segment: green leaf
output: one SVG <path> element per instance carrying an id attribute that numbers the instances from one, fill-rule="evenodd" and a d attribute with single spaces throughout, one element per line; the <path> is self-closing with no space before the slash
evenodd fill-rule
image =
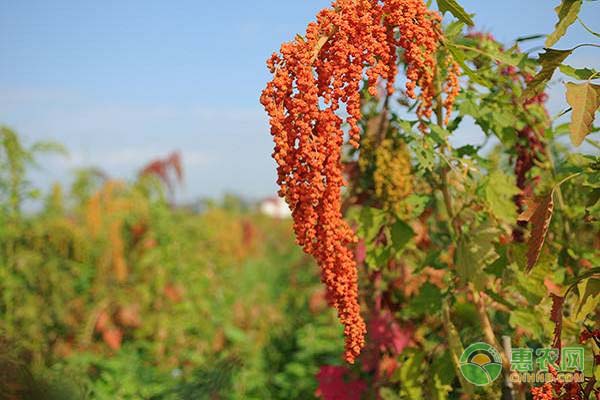
<path id="1" fill-rule="evenodd" d="M 447 11 L 451 13 L 455 17 L 469 26 L 474 26 L 474 22 L 471 17 L 457 1 L 453 0 L 437 0 L 438 7 L 441 12 L 444 13 Z"/>
<path id="2" fill-rule="evenodd" d="M 472 81 L 486 87 L 492 88 L 493 84 L 483 78 L 475 71 L 470 68 L 465 62 L 466 56 L 463 50 L 451 45 L 448 45 L 447 48 L 452 55 L 454 59 L 460 66 L 462 70 Z"/>
<path id="3" fill-rule="evenodd" d="M 545 35 L 540 34 L 537 34 L 533 35 L 529 35 L 521 37 L 518 37 L 515 41 L 516 43 L 520 43 L 532 40 L 535 40 L 544 37 Z"/>
<path id="4" fill-rule="evenodd" d="M 452 358 L 449 350 L 446 350 L 441 356 L 435 357 L 431 365 L 431 370 L 436 378 L 438 378 L 441 384 L 446 385 L 450 385 L 455 378 L 454 367 L 453 368 Z"/>
<path id="5" fill-rule="evenodd" d="M 547 38 L 545 44 L 546 48 L 552 46 L 563 36 L 564 36 L 569 26 L 573 24 L 576 20 L 582 5 L 582 0 L 563 0 L 560 5 L 555 8 L 555 10 L 558 16 L 558 20 L 555 26 L 555 30 Z"/>
<path id="6" fill-rule="evenodd" d="M 514 179 L 499 170 L 498 170 L 491 173 L 485 187 L 485 201 L 496 217 L 501 220 L 508 221 L 514 221 L 517 215 L 516 208 L 513 200 L 514 196 L 520 193 L 520 191 L 515 184 Z"/>
<path id="7" fill-rule="evenodd" d="M 421 286 L 419 293 L 408 302 L 402 311 L 402 315 L 408 318 L 411 318 L 426 315 L 432 315 L 441 310 L 442 294 L 439 288 L 428 282 L 427 282 Z"/>
<path id="8" fill-rule="evenodd" d="M 542 68 L 529 83 L 523 94 L 523 99 L 528 99 L 536 95 L 543 90 L 546 84 L 552 77 L 555 71 L 566 58 L 571 54 L 573 50 L 560 50 L 545 48 L 545 52 L 539 55 L 538 63 L 542 66 Z"/>
<path id="9" fill-rule="evenodd" d="M 432 390 L 431 397 L 432 400 L 444 400 L 448 399 L 448 395 L 453 389 L 451 385 L 442 383 L 442 378 L 438 375 L 433 375 L 433 383 L 427 386 Z"/>
<path id="10" fill-rule="evenodd" d="M 464 349 L 458 330 L 451 319 L 449 303 L 445 300 L 442 307 L 442 319 L 446 335 L 450 353 L 450 356 L 455 370 L 455 374 L 459 381 L 463 389 L 467 395 L 473 395 L 473 389 L 472 385 L 468 384 L 460 372 L 460 359 L 461 355 L 464 351 Z"/>
<path id="11" fill-rule="evenodd" d="M 374 240 L 381 229 L 385 221 L 386 213 L 382 210 L 370 207 L 365 207 L 361 210 L 359 219 L 360 223 L 360 227 L 358 232 L 359 236 L 363 237 L 366 242 L 370 242 Z"/>
<path id="12" fill-rule="evenodd" d="M 430 135 L 435 142 L 440 145 L 444 145 L 445 144 L 450 133 L 449 131 L 435 124 L 431 124 L 430 127 Z"/>
<path id="13" fill-rule="evenodd" d="M 427 196 L 415 194 L 410 194 L 405 200 L 404 198 L 404 203 L 409 206 L 412 211 L 410 215 L 405 218 L 415 218 L 421 215 L 431 198 Z"/>
<path id="14" fill-rule="evenodd" d="M 464 23 L 460 21 L 453 21 L 444 28 L 444 35 L 446 39 L 453 39 L 461 34 L 464 28 Z"/>
<path id="15" fill-rule="evenodd" d="M 407 351 L 407 358 L 401 362 L 401 366 L 398 372 L 398 380 L 400 383 L 400 398 L 411 400 L 418 400 L 423 399 L 423 386 L 419 379 L 419 377 L 423 375 L 423 368 L 425 365 L 425 354 L 419 350 L 412 350 Z"/>
<path id="16" fill-rule="evenodd" d="M 542 255 L 536 265 L 530 272 L 526 272 L 526 261 L 527 248 L 523 245 L 519 244 L 511 248 L 512 256 L 516 262 L 508 266 L 509 271 L 511 271 L 510 277 L 511 283 L 511 287 L 528 301 L 530 305 L 538 305 L 547 295 L 547 289 L 544 283 L 545 279 L 551 277 L 557 262 L 556 256 L 548 253 Z"/>
<path id="17" fill-rule="evenodd" d="M 31 152 L 48 153 L 54 153 L 65 156 L 68 156 L 68 152 L 66 148 L 62 144 L 50 141 L 41 141 L 33 144 L 30 148 Z"/>
<path id="18" fill-rule="evenodd" d="M 415 234 L 412 228 L 402 220 L 398 220 L 392 225 L 390 229 L 392 245 L 394 250 L 398 252 L 402 251 L 408 242 L 413 238 Z"/>
<path id="19" fill-rule="evenodd" d="M 387 246 L 378 245 L 374 243 L 370 243 L 366 245 L 366 255 L 365 260 L 370 270 L 378 270 L 386 266 L 388 262 L 392 256 L 391 247 Z"/>
<path id="20" fill-rule="evenodd" d="M 505 51 L 498 47 L 494 48 L 486 48 L 485 50 L 474 46 L 455 43 L 446 43 L 449 48 L 466 50 L 488 57 L 501 63 L 517 67 L 521 67 L 523 62 L 527 59 L 527 55 L 525 54 L 515 52 L 511 52 L 512 49 Z"/>
<path id="21" fill-rule="evenodd" d="M 568 104 L 572 107 L 572 115 L 570 131 L 571 133 L 571 142 L 576 146 L 580 145 L 588 134 L 591 133 L 596 112 L 600 106 L 600 85 L 595 85 L 588 82 L 580 84 L 575 84 L 570 82 L 566 84 L 566 96 Z"/>
<path id="22" fill-rule="evenodd" d="M 413 151 L 413 153 L 417 159 L 419 168 L 425 170 L 432 171 L 435 165 L 436 156 L 436 152 L 434 146 L 434 140 L 427 135 L 422 138 L 423 139 L 412 141 L 410 145 Z"/>
<path id="23" fill-rule="evenodd" d="M 514 328 L 519 328 L 525 331 L 530 333 L 534 339 L 539 339 L 543 336 L 544 332 L 544 327 L 540 321 L 541 319 L 533 310 L 523 309 L 518 309 L 512 311 L 509 318 L 509 324 Z"/>
<path id="24" fill-rule="evenodd" d="M 479 150 L 480 149 L 470 144 L 468 144 L 463 146 L 456 149 L 457 154 L 459 158 L 461 158 L 465 156 L 472 156 L 476 155 Z"/>
<path id="25" fill-rule="evenodd" d="M 462 235 L 459 239 L 455 255 L 455 264 L 458 275 L 464 283 L 472 283 L 477 290 L 483 290 L 485 287 L 487 276 L 485 272 L 485 268 L 499 257 L 495 249 L 494 242 L 498 236 L 498 229 L 489 222 L 485 222 L 468 233 Z"/>
<path id="26" fill-rule="evenodd" d="M 596 70 L 588 68 L 583 68 L 577 69 L 573 67 L 568 65 L 563 64 L 559 67 L 561 72 L 575 79 L 582 80 L 587 80 L 593 77 L 596 79 L 600 79 L 600 76 Z"/>

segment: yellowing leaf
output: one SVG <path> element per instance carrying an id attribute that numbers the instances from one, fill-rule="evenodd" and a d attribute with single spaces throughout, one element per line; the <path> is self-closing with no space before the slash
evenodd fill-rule
<path id="1" fill-rule="evenodd" d="M 558 20 L 555 26 L 555 30 L 546 38 L 545 46 L 549 47 L 555 44 L 566 32 L 569 26 L 574 23 L 581 8 L 582 0 L 563 0 L 560 5 L 555 8 L 555 10 L 558 16 Z"/>
<path id="2" fill-rule="evenodd" d="M 539 54 L 538 62 L 542 67 L 542 68 L 529 83 L 523 94 L 523 98 L 526 100 L 542 91 L 545 85 L 552 77 L 555 71 L 567 57 L 571 54 L 573 50 L 559 50 L 546 48 L 544 53 Z"/>
<path id="3" fill-rule="evenodd" d="M 566 96 L 568 104 L 572 107 L 572 116 L 570 128 L 571 136 L 571 141 L 575 146 L 579 146 L 587 135 L 592 131 L 595 114 L 600 105 L 600 85 L 594 85 L 589 82 L 578 84 L 570 82 L 566 84 Z"/>
<path id="4" fill-rule="evenodd" d="M 527 204 L 528 208 L 519 216 L 519 220 L 530 222 L 532 226 L 530 239 L 528 243 L 527 260 L 527 271 L 530 271 L 538 261 L 552 217 L 554 205 L 553 194 L 553 190 L 549 195 L 535 200 L 531 199 L 527 200 Z"/>
<path id="5" fill-rule="evenodd" d="M 576 312 L 575 318 L 578 320 L 585 320 L 588 314 L 592 313 L 597 309 L 600 304 L 600 279 L 590 278 L 579 283 L 577 287 L 579 294 L 579 305 Z"/>
<path id="6" fill-rule="evenodd" d="M 455 17 L 459 20 L 470 26 L 474 26 L 474 23 L 471 17 L 464 9 L 460 4 L 458 4 L 456 0 L 437 0 L 438 7 L 441 12 L 444 13 L 448 10 Z"/>

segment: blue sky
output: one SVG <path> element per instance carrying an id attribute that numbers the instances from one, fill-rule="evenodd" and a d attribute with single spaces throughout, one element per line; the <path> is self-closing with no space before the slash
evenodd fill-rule
<path id="1" fill-rule="evenodd" d="M 264 66 L 265 59 L 285 41 L 302 31 L 318 10 L 329 4 L 329 0 L 181 1 L 59 1 L 0 1 L 0 124 L 6 124 L 20 132 L 28 142 L 51 139 L 64 143 L 71 153 L 67 159 L 54 157 L 44 160 L 44 167 L 32 176 L 37 185 L 47 186 L 54 181 L 68 182 L 74 168 L 89 165 L 102 166 L 109 174 L 120 177 L 132 177 L 137 169 L 150 159 L 178 149 L 182 151 L 187 177 L 181 196 L 185 199 L 234 192 L 255 198 L 274 194 L 274 168 L 270 156 L 272 146 L 265 116 L 258 102 L 259 93 L 269 77 Z M 555 21 L 553 9 L 559 0 L 461 0 L 464 7 L 474 14 L 478 26 L 506 42 L 519 36 L 551 32 Z M 574 66 L 600 65 L 600 49 L 584 49 L 568 60 Z M 581 17 L 596 30 L 600 30 L 600 2 L 585 2 Z M 558 48 L 594 39 L 578 26 L 573 26 Z M 558 87 L 550 106 L 555 111 L 561 110 L 563 103 Z M 463 141 L 476 140 L 477 131 L 463 133 Z"/>

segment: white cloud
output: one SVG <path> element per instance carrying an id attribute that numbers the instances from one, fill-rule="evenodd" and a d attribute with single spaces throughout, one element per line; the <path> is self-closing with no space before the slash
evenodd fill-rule
<path id="1" fill-rule="evenodd" d="M 55 140 L 66 146 L 70 154 L 67 158 L 45 156 L 41 161 L 43 169 L 34 173 L 32 178 L 37 185 L 45 187 L 55 180 L 68 183 L 73 169 L 88 166 L 100 167 L 113 177 L 133 177 L 140 168 L 152 159 L 165 156 L 173 151 L 181 151 L 186 177 L 186 197 L 205 196 L 218 196 L 222 193 L 232 191 L 254 197 L 270 195 L 275 191 L 273 163 L 270 157 L 272 145 L 264 114 L 260 108 L 207 107 L 200 104 L 166 105 L 144 104 L 106 104 L 80 94 L 63 91 L 29 89 L 25 90 L 0 90 L 0 124 L 4 123 L 14 128 L 29 143 L 39 140 Z"/>

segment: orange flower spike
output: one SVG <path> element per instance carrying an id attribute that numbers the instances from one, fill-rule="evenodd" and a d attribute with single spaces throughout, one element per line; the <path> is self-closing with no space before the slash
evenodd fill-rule
<path id="1" fill-rule="evenodd" d="M 444 101 L 444 106 L 446 113 L 444 123 L 446 126 L 449 122 L 453 109 L 454 102 L 460 91 L 459 79 L 460 73 L 460 68 L 458 64 L 453 60 L 448 60 L 448 75 L 446 84 L 444 90 L 446 97 Z"/>
<path id="2" fill-rule="evenodd" d="M 369 93 L 375 95 L 379 81 L 385 80 L 388 93 L 392 95 L 397 71 L 397 48 L 401 46 L 407 69 L 407 95 L 420 101 L 416 112 L 420 118 L 430 118 L 434 88 L 435 55 L 441 38 L 440 15 L 427 9 L 423 0 L 335 0 L 331 7 L 319 12 L 315 22 L 309 23 L 305 35 L 281 46 L 280 53 L 269 58 L 267 65 L 274 77 L 262 93 L 261 102 L 269 116 L 275 145 L 273 156 L 276 162 L 280 192 L 291 208 L 297 242 L 315 258 L 321 268 L 328 301 L 336 309 L 345 331 L 345 359 L 352 363 L 364 345 L 366 328 L 360 313 L 356 262 L 349 246 L 357 240 L 353 231 L 343 219 L 341 211 L 341 189 L 344 184 L 342 173 L 341 148 L 344 142 L 343 122 L 349 125 L 349 144 L 359 146 L 361 110 L 360 86 L 366 73 Z M 445 107 L 450 112 L 456 85 L 452 80 L 448 85 Z M 338 114 L 343 104 L 346 116 L 344 120 Z"/>

